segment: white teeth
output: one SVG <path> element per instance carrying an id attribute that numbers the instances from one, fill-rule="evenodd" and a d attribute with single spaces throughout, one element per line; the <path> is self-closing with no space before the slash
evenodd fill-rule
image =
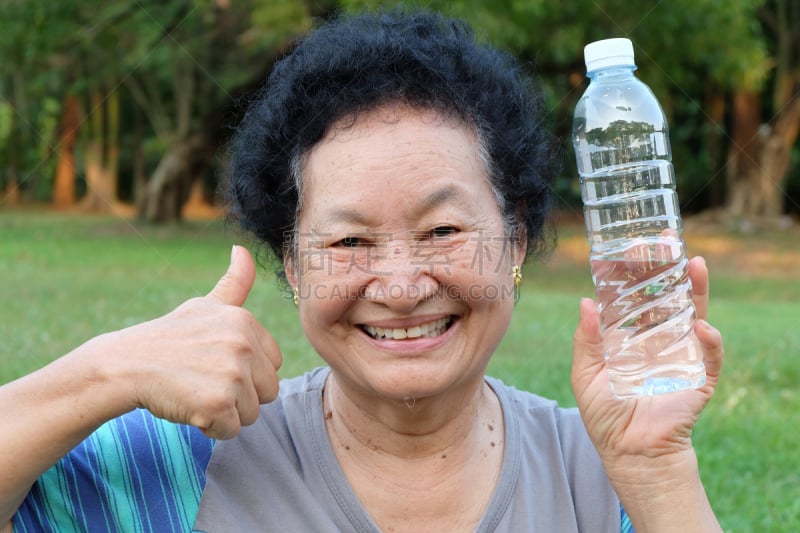
<path id="1" fill-rule="evenodd" d="M 408 338 L 431 337 L 439 336 L 445 332 L 450 323 L 450 318 L 447 317 L 409 328 L 384 328 L 372 326 L 364 326 L 364 330 L 372 337 L 378 339 L 391 339 L 400 340 Z"/>

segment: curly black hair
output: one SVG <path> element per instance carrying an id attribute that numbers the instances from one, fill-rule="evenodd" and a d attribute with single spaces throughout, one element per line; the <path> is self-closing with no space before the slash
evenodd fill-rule
<path id="1" fill-rule="evenodd" d="M 549 243 L 546 219 L 552 202 L 550 183 L 557 170 L 554 139 L 545 124 L 542 99 L 525 70 L 509 55 L 477 42 L 468 24 L 435 13 L 394 11 L 340 17 L 321 26 L 297 43 L 285 57 L 276 63 L 264 86 L 251 104 L 230 146 L 230 170 L 226 194 L 229 216 L 282 260 L 293 241 L 299 194 L 298 172 L 302 158 L 336 122 L 389 103 L 401 103 L 442 113 L 445 117 L 456 117 L 474 129 L 483 143 L 490 179 L 506 220 L 513 220 L 527 240 L 529 255 L 544 251 Z"/>

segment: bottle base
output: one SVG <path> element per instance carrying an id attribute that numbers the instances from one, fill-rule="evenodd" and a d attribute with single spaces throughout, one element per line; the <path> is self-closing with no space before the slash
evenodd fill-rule
<path id="1" fill-rule="evenodd" d="M 663 368 L 659 368 L 633 375 L 626 375 L 609 371 L 609 376 L 611 391 L 616 398 L 623 399 L 631 399 L 658 395 L 699 388 L 705 385 L 706 381 L 705 366 L 700 363 L 687 368 L 683 367 L 677 368 L 671 365 Z"/>

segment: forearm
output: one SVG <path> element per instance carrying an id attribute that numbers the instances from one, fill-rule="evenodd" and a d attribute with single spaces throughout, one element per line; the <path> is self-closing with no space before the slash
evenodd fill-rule
<path id="1" fill-rule="evenodd" d="M 679 531 L 687 533 L 710 533 L 722 531 L 710 504 L 701 480 L 694 451 L 690 449 L 667 459 L 661 458 L 642 458 L 640 465 L 614 466 L 608 469 L 610 478 L 624 508 L 631 520 L 637 533 L 672 531 Z"/>
<path id="2" fill-rule="evenodd" d="M 0 388 L 0 433 L 3 452 L 0 456 L 0 525 L 12 516 L 36 479 L 46 470 L 106 421 L 131 409 L 136 405 L 125 400 L 125 389 L 113 380 L 102 364 L 110 339 L 102 336 L 88 342 L 62 358 L 35 372 Z"/>

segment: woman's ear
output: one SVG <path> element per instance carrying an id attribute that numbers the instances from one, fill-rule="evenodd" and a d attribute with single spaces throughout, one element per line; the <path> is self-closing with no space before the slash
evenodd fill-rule
<path id="1" fill-rule="evenodd" d="M 527 234 L 524 225 L 519 225 L 512 233 L 510 237 L 511 238 L 510 247 L 512 251 L 512 264 L 517 265 L 521 265 L 525 261 L 527 249 Z"/>
<path id="2" fill-rule="evenodd" d="M 283 267 L 286 278 L 292 288 L 296 288 L 299 281 L 298 259 L 295 248 L 290 245 L 284 245 L 283 254 Z"/>

